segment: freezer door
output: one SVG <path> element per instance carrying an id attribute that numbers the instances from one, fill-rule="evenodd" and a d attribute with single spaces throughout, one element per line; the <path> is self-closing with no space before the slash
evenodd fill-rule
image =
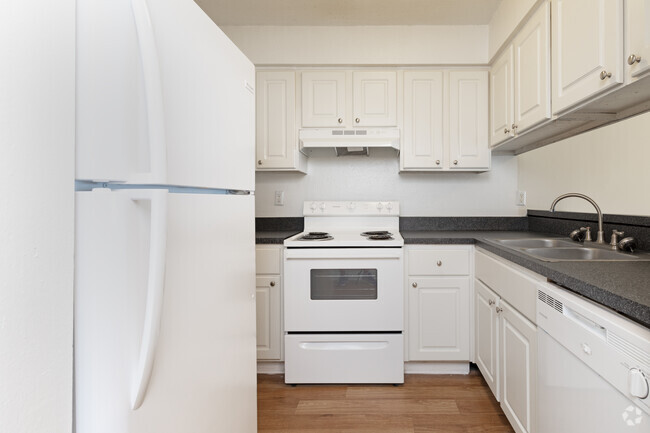
<path id="1" fill-rule="evenodd" d="M 182 431 L 209 433 L 224 431 L 251 433 L 256 432 L 256 353 L 253 196 L 169 194 L 165 191 L 109 191 L 77 192 L 76 215 L 75 318 L 75 412 L 77 433 L 176 433 Z"/>
<path id="2" fill-rule="evenodd" d="M 254 66 L 192 0 L 77 0 L 77 180 L 119 181 L 137 184 L 162 184 L 244 190 L 254 190 Z"/>

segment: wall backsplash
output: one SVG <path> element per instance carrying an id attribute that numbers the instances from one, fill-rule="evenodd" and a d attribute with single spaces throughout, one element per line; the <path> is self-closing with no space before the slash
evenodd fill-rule
<path id="1" fill-rule="evenodd" d="M 525 208 L 516 206 L 517 174 L 517 158 L 510 156 L 492 156 L 492 171 L 481 173 L 399 173 L 399 158 L 394 151 L 384 149 L 371 153 L 370 157 L 362 156 L 340 157 L 318 156 L 309 159 L 308 174 L 276 172 L 256 172 L 256 217 L 302 217 L 303 200 L 391 200 L 400 201 L 402 216 L 523 216 L 526 212 Z M 285 206 L 274 206 L 275 191 L 284 191 Z"/>

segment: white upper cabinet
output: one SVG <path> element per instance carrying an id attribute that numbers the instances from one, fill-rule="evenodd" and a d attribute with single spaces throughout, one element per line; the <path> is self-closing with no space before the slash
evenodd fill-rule
<path id="1" fill-rule="evenodd" d="M 302 127 L 323 127 L 327 128 L 342 127 L 356 127 L 397 126 L 397 75 L 396 71 L 306 71 L 301 73 L 302 83 Z"/>
<path id="2" fill-rule="evenodd" d="M 514 90 L 513 83 L 513 48 L 511 44 L 493 64 L 490 73 L 490 141 L 492 147 L 514 136 L 512 128 L 514 116 L 514 110 L 513 106 L 514 98 L 513 94 Z"/>
<path id="3" fill-rule="evenodd" d="M 490 165 L 490 153 L 488 139 L 488 73 L 484 71 L 451 71 L 449 75 L 449 165 L 449 169 L 488 169 Z"/>
<path id="4" fill-rule="evenodd" d="M 295 71 L 258 71 L 257 75 L 256 120 L 256 170 L 294 170 L 303 171 L 304 156 L 299 153 L 295 115 L 296 108 L 295 93 Z"/>
<path id="5" fill-rule="evenodd" d="M 403 168 L 418 169 L 443 169 L 443 163 L 443 73 L 439 71 L 406 71 L 404 75 L 404 114 L 403 137 L 401 154 Z"/>
<path id="6" fill-rule="evenodd" d="M 551 118 L 550 77 L 550 3 L 543 3 L 518 34 L 513 42 L 514 60 L 514 116 L 512 129 L 514 134 L 520 133 L 546 120 Z"/>
<path id="7" fill-rule="evenodd" d="M 350 126 L 346 114 L 346 73 L 342 71 L 329 71 L 325 72 L 313 71 L 302 72 L 302 127 L 341 127 Z"/>
<path id="8" fill-rule="evenodd" d="M 395 71 L 364 71 L 360 72 L 353 72 L 353 126 L 395 126 L 397 122 L 397 75 Z"/>
<path id="9" fill-rule="evenodd" d="M 548 3 L 543 3 L 525 25 L 515 36 L 513 41 L 493 64 L 490 76 L 490 110 L 491 114 L 490 129 L 490 144 L 494 146 L 521 133 L 551 118 L 550 75 L 550 12 Z"/>
<path id="10" fill-rule="evenodd" d="M 623 82 L 623 0 L 552 0 L 553 20 L 552 42 L 553 46 L 553 87 L 552 100 L 554 113 L 561 113 L 587 100 L 591 97 Z"/>
<path id="11" fill-rule="evenodd" d="M 634 81 L 650 72 L 650 0 L 632 0 L 626 2 L 626 35 L 627 37 L 625 58 L 628 78 L 628 82 Z"/>

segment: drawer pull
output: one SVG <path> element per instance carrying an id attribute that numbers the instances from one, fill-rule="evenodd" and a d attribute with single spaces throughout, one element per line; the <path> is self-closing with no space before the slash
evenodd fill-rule
<path id="1" fill-rule="evenodd" d="M 418 284 L 417 286 L 417 282 L 413 282 L 412 285 L 413 288 L 417 288 Z"/>
<path id="2" fill-rule="evenodd" d="M 276 285 L 275 281 L 271 281 L 270 284 L 271 287 L 274 287 Z"/>
<path id="3" fill-rule="evenodd" d="M 442 265 L 442 261 L 438 260 L 436 263 L 438 267 L 441 267 Z"/>

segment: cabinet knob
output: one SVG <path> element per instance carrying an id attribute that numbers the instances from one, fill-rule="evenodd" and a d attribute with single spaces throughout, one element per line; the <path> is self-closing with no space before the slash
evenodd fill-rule
<path id="1" fill-rule="evenodd" d="M 488 302 L 489 306 L 491 306 L 495 304 L 495 301 L 491 299 L 489 299 Z"/>
<path id="2" fill-rule="evenodd" d="M 458 160 L 454 160 L 453 163 L 453 165 L 458 165 Z"/>
<path id="3" fill-rule="evenodd" d="M 510 133 L 510 129 L 506 128 L 504 128 L 504 134 L 508 134 Z"/>
<path id="4" fill-rule="evenodd" d="M 632 54 L 627 58 L 627 61 L 628 65 L 633 65 L 634 63 L 638 63 L 643 59 L 640 57 L 635 56 L 637 55 Z"/>
<path id="5" fill-rule="evenodd" d="M 356 117 L 358 118 L 355 118 L 355 122 L 358 123 L 360 123 L 360 118 Z"/>
<path id="6" fill-rule="evenodd" d="M 437 266 L 440 267 L 442 266 L 442 261 L 438 260 L 436 263 Z"/>
<path id="7" fill-rule="evenodd" d="M 342 118 L 338 118 L 338 123 L 341 124 L 343 123 L 343 119 Z"/>
<path id="8" fill-rule="evenodd" d="M 436 165 L 440 165 L 441 161 L 439 160 L 437 160 L 435 161 Z"/>
<path id="9" fill-rule="evenodd" d="M 606 70 L 602 70 L 600 74 L 600 79 L 603 80 L 608 79 L 606 78 L 611 78 L 612 74 L 610 71 L 609 74 Z"/>
<path id="10" fill-rule="evenodd" d="M 417 288 L 418 284 L 417 286 L 417 282 L 413 282 L 412 285 L 413 288 Z"/>
<path id="11" fill-rule="evenodd" d="M 498 314 L 502 312 L 504 310 L 500 307 L 496 307 L 496 313 Z"/>
<path id="12" fill-rule="evenodd" d="M 262 165 L 262 160 L 258 160 L 257 163 L 258 165 Z"/>
<path id="13" fill-rule="evenodd" d="M 270 284 L 271 287 L 275 287 L 276 284 L 275 281 L 271 281 Z"/>

